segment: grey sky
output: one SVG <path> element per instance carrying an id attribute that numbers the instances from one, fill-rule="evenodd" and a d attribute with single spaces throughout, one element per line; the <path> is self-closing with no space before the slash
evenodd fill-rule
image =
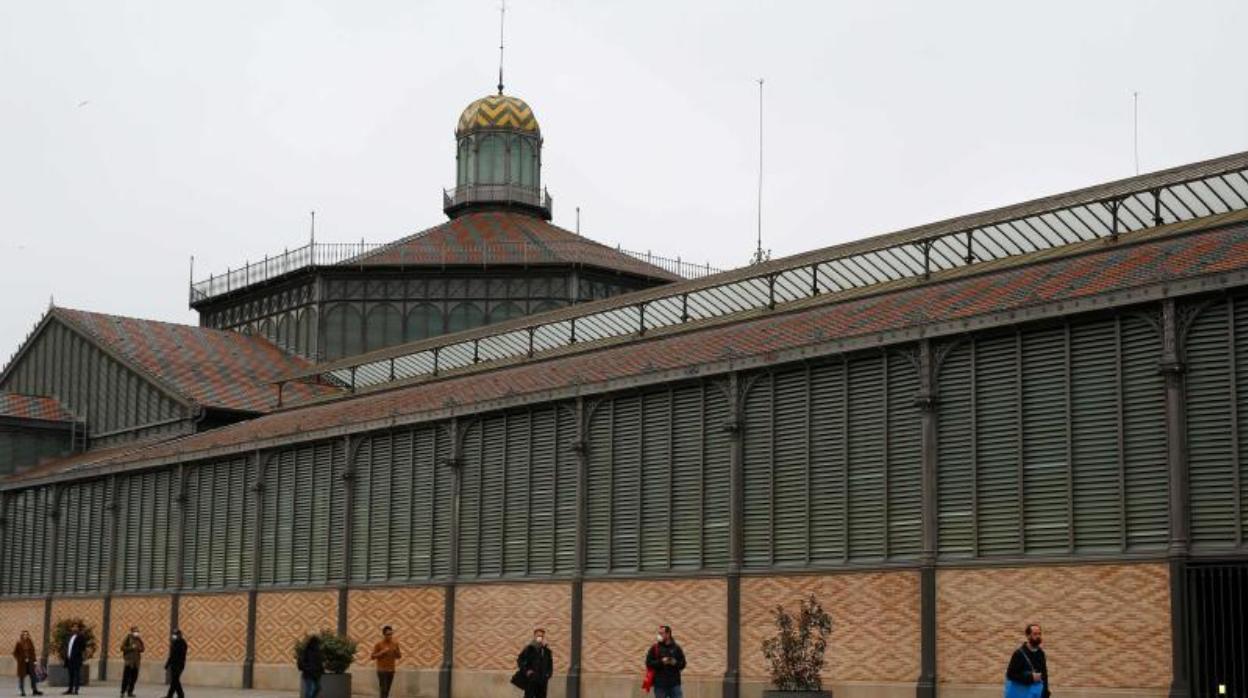
<path id="1" fill-rule="evenodd" d="M 1212 2 L 570 2 L 511 0 L 508 6 L 507 90 L 532 104 L 546 137 L 543 177 L 555 200 L 555 223 L 573 228 L 575 205 L 583 208 L 583 233 L 602 241 L 727 266 L 743 263 L 754 246 L 758 76 L 766 76 L 765 242 L 778 256 L 1133 174 L 1131 90 L 1141 91 L 1141 167 L 1146 171 L 1248 149 L 1248 88 L 1241 71 L 1248 2 Z M 186 305 L 188 256 L 196 254 L 196 277 L 307 242 L 309 209 L 316 209 L 319 241 L 385 241 L 442 222 L 440 188 L 453 183 L 453 126 L 466 103 L 493 90 L 496 81 L 497 3 L 491 0 L 330 2 L 86 2 L 0 2 L 0 363 L 5 362 L 54 296 L 59 305 L 194 324 Z"/>

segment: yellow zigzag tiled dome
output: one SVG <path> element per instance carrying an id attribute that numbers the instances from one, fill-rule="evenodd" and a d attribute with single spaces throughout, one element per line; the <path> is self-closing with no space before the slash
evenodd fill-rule
<path id="1" fill-rule="evenodd" d="M 536 133 L 540 132 L 539 126 L 531 108 L 521 99 L 505 95 L 490 95 L 474 101 L 464 110 L 459 119 L 456 131 L 456 136 L 482 129 L 508 129 Z"/>

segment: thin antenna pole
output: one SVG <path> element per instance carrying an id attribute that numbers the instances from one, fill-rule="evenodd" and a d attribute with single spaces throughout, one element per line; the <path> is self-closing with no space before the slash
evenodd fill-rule
<path id="1" fill-rule="evenodd" d="M 498 94 L 502 96 L 504 89 L 503 71 L 504 55 L 504 33 L 505 11 L 505 0 L 501 0 L 500 5 L 500 40 L 499 51 L 500 53 L 499 70 Z"/>
<path id="2" fill-rule="evenodd" d="M 1134 133 L 1133 137 L 1134 149 L 1135 174 L 1140 175 L 1139 147 L 1138 115 L 1139 95 L 1139 91 L 1133 91 L 1133 111 Z"/>
<path id="3" fill-rule="evenodd" d="M 756 250 L 754 256 L 754 263 L 760 263 L 765 260 L 762 244 L 762 209 L 763 175 L 763 97 L 764 79 L 760 77 L 757 81 L 759 88 L 759 153 L 758 176 L 757 207 L 757 233 Z"/>
<path id="4" fill-rule="evenodd" d="M 578 236 L 581 234 L 580 215 L 581 209 L 578 205 L 576 208 L 576 233 Z"/>
<path id="5" fill-rule="evenodd" d="M 315 242 L 315 212 L 313 209 L 310 214 L 311 221 L 310 226 L 310 243 L 314 248 Z"/>

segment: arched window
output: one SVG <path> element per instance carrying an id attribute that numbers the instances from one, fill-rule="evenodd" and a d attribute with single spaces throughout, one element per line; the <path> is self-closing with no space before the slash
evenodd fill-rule
<path id="1" fill-rule="evenodd" d="M 431 304 L 426 303 L 414 306 L 408 310 L 407 319 L 406 337 L 407 341 L 414 341 L 436 336 L 442 333 L 442 315 L 439 309 Z"/>
<path id="2" fill-rule="evenodd" d="M 350 304 L 338 304 L 330 309 L 326 315 L 326 330 L 325 335 L 326 341 L 325 354 L 328 359 L 335 359 L 362 353 L 363 340 L 362 333 L 362 319 L 360 311 Z"/>
<path id="3" fill-rule="evenodd" d="M 289 351 L 294 348 L 294 339 L 292 335 L 292 328 L 293 322 L 290 314 L 286 313 L 280 317 L 277 324 L 276 337 L 276 343 L 283 349 Z"/>
<path id="4" fill-rule="evenodd" d="M 267 318 L 259 323 L 257 333 L 262 337 L 270 341 L 274 341 L 274 334 L 273 325 L 270 319 Z"/>
<path id="5" fill-rule="evenodd" d="M 485 136 L 480 143 L 478 153 L 478 175 L 477 182 L 481 184 L 501 184 L 505 182 L 505 146 L 503 140 L 497 136 Z"/>
<path id="6" fill-rule="evenodd" d="M 368 313 L 366 323 L 366 344 L 365 351 L 371 351 L 398 344 L 402 342 L 402 315 L 393 305 L 385 304 L 373 307 Z"/>
<path id="7" fill-rule="evenodd" d="M 522 155 L 518 158 L 519 184 L 525 186 L 537 186 L 538 181 L 537 176 L 538 164 L 535 146 L 527 139 L 521 139 L 518 148 Z"/>
<path id="8" fill-rule="evenodd" d="M 501 322 L 513 318 L 525 315 L 523 308 L 514 302 L 508 301 L 496 304 L 492 308 L 489 315 L 489 322 L 494 323 Z"/>
<path id="9" fill-rule="evenodd" d="M 460 303 L 452 308 L 448 314 L 448 332 L 456 332 L 471 329 L 485 324 L 485 316 L 480 307 L 472 303 Z"/>
<path id="10" fill-rule="evenodd" d="M 459 143 L 457 158 L 457 186 L 463 186 L 469 183 L 469 175 L 470 149 L 467 138 Z"/>
<path id="11" fill-rule="evenodd" d="M 309 352 L 311 345 L 309 338 L 310 324 L 309 320 L 310 316 L 313 311 L 309 310 L 299 311 L 296 314 L 294 334 L 295 333 L 294 345 L 295 352 L 303 356 L 309 356 Z"/>
<path id="12" fill-rule="evenodd" d="M 566 306 L 566 304 L 560 301 L 548 300 L 539 303 L 533 307 L 532 312 L 534 314 L 558 309 Z"/>

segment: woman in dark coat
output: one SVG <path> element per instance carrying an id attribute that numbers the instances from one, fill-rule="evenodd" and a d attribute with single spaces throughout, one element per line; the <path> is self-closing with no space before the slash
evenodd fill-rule
<path id="1" fill-rule="evenodd" d="M 37 681 L 35 671 L 37 657 L 34 645 L 28 631 L 22 631 L 13 651 L 19 685 L 20 694 L 25 697 L 25 678 L 29 676 L 33 695 L 43 695 L 37 688 Z"/>
<path id="2" fill-rule="evenodd" d="M 299 657 L 298 665 L 301 675 L 302 698 L 315 698 L 319 694 L 321 678 L 324 672 L 324 661 L 320 638 L 312 635 L 303 649 Z"/>

